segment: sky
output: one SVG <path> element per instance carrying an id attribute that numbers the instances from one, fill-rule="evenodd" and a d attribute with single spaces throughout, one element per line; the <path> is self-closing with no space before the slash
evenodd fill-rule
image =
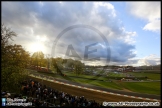
<path id="1" fill-rule="evenodd" d="M 1 9 L 2 9 L 1 16 L 1 20 L 4 25 L 8 27 L 13 31 L 17 33 L 17 35 L 11 43 L 14 44 L 18 44 L 22 45 L 24 49 L 28 51 L 32 54 L 37 51 L 42 51 L 45 55 L 45 57 L 58 57 L 67 58 L 78 59 L 88 65 L 118 65 L 122 66 L 127 65 L 135 66 L 150 65 L 156 65 L 161 64 L 161 57 L 160 59 L 161 51 L 160 52 L 161 35 L 160 37 L 161 31 L 160 27 L 161 21 L 161 17 L 160 13 L 161 3 L 157 1 L 155 2 L 51 2 L 40 2 L 2 2 Z"/>

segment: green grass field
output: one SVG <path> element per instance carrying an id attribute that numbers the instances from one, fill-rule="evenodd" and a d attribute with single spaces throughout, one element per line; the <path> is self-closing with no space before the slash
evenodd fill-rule
<path id="1" fill-rule="evenodd" d="M 115 81 L 111 82 L 95 81 L 97 80 L 93 81 L 87 80 L 75 78 L 73 78 L 73 81 L 76 82 L 81 83 L 90 84 L 103 87 L 106 88 L 118 89 L 119 90 L 127 89 L 133 92 L 138 92 L 142 93 L 153 94 L 160 95 L 161 91 L 161 82 L 123 82 Z"/>
<path id="2" fill-rule="evenodd" d="M 79 77 L 88 78 L 96 78 L 100 80 L 108 80 L 110 76 L 111 77 L 116 77 L 114 78 L 122 77 L 126 77 L 128 75 L 133 75 L 133 76 L 138 78 L 139 77 L 146 77 L 148 78 L 143 80 L 145 80 L 149 79 L 154 80 L 161 80 L 161 74 L 159 73 L 154 73 L 140 72 L 134 72 L 122 73 L 118 73 L 110 72 L 106 75 L 101 77 L 102 76 L 98 77 L 91 75 L 78 75 Z M 78 76 L 76 74 L 67 72 L 65 73 L 68 77 L 68 75 L 71 76 Z"/>
<path id="3" fill-rule="evenodd" d="M 88 80 L 76 78 L 73 78 L 72 81 L 75 82 L 87 84 L 99 86 L 106 88 L 117 89 L 122 90 L 122 87 L 118 86 L 119 85 L 113 82 L 108 82 L 93 80 L 95 81 L 91 80 Z"/>
<path id="4" fill-rule="evenodd" d="M 138 92 L 143 93 L 152 94 L 161 95 L 161 82 L 119 82 L 119 84 L 125 88 L 134 92 Z"/>
<path id="5" fill-rule="evenodd" d="M 124 73 L 118 73 L 110 72 L 106 75 L 109 77 L 125 77 L 127 75 Z"/>
<path id="6" fill-rule="evenodd" d="M 161 78 L 161 74 L 159 73 L 154 73 L 140 72 L 130 72 L 127 74 L 131 74 L 137 77 L 147 76 L 149 80 L 150 79 L 155 80 L 160 80 Z"/>
<path id="7" fill-rule="evenodd" d="M 110 72 L 106 75 L 104 76 L 107 77 L 105 76 L 110 77 L 126 77 L 126 74 L 133 75 L 136 77 L 143 77 L 147 76 L 149 80 L 150 79 L 155 80 L 160 80 L 161 78 L 161 74 L 159 73 L 154 73 L 140 72 L 134 72 L 122 73 L 118 73 Z M 80 77 L 88 78 L 92 78 L 95 76 L 91 75 L 77 75 Z M 64 74 L 72 76 L 76 76 L 76 74 L 68 72 L 67 72 Z M 101 79 L 105 80 L 102 78 L 101 78 Z"/>
<path id="8" fill-rule="evenodd" d="M 94 79 L 104 80 L 108 80 L 108 78 L 99 76 L 99 77 L 91 75 L 77 75 L 73 73 L 69 72 L 71 73 L 67 72 L 63 74 L 67 74 L 65 75 L 70 76 L 77 77 L 75 76 L 79 77 L 84 78 L 90 78 L 88 79 L 94 78 L 92 79 L 96 78 Z"/>
<path id="9" fill-rule="evenodd" d="M 126 89 L 131 91 L 133 92 L 137 92 L 149 94 L 153 94 L 160 95 L 161 91 L 161 82 L 123 82 L 114 80 L 111 82 L 109 82 L 107 78 L 105 77 L 107 76 L 103 77 L 97 77 L 92 75 L 79 75 L 78 74 L 79 78 L 75 77 L 76 76 L 75 74 L 66 72 L 66 75 L 69 76 L 74 76 L 72 77 L 65 77 L 65 79 L 71 81 L 81 83 L 94 85 L 99 86 L 106 88 L 108 88 L 122 90 Z M 130 72 L 126 74 L 128 74 L 135 75 L 133 76 L 139 77 L 146 76 L 150 79 L 155 80 L 159 80 L 161 75 L 156 73 L 140 73 Z M 53 74 L 41 73 L 40 73 L 41 74 L 54 77 L 57 78 L 64 78 L 61 76 Z M 121 75 L 124 75 L 125 77 L 125 73 L 123 74 L 110 73 L 110 75 L 114 77 L 114 76 L 117 77 L 121 77 Z M 96 77 L 96 80 L 91 80 L 91 78 L 95 78 Z M 104 81 L 99 81 L 102 80 Z"/>

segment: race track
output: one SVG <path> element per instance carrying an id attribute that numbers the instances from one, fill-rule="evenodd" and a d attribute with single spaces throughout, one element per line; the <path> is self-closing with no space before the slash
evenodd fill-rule
<path id="1" fill-rule="evenodd" d="M 61 91 L 74 95 L 81 96 L 85 96 L 87 99 L 94 100 L 100 103 L 105 102 L 103 101 L 110 102 L 122 102 L 120 101 L 126 102 L 124 101 L 133 102 L 131 101 L 141 102 L 145 101 L 146 102 L 161 101 L 160 98 L 161 97 L 156 95 L 142 94 L 130 92 L 127 92 L 119 90 L 115 90 L 103 88 L 95 86 L 90 85 L 80 84 L 76 83 L 61 79 L 53 80 L 53 78 L 49 77 L 51 78 L 50 81 L 48 76 L 48 81 L 45 77 L 44 79 L 40 78 L 36 78 L 33 76 L 28 76 L 31 78 L 49 86 L 60 91 Z M 138 98 L 141 97 L 142 95 L 142 98 Z M 106 92 L 103 92 L 104 91 Z"/>

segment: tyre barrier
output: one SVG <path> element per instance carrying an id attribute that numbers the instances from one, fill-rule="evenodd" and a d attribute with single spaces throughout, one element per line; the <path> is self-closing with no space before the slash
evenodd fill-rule
<path id="1" fill-rule="evenodd" d="M 65 85 L 74 87 L 78 88 L 85 89 L 93 91 L 107 94 L 120 96 L 124 97 L 133 98 L 144 100 L 155 101 L 160 102 L 162 101 L 157 99 L 145 98 L 139 97 L 126 95 L 114 93 L 105 91 L 99 90 L 94 89 L 85 87 L 75 85 L 62 82 L 58 81 L 57 82 L 54 78 L 53 80 L 47 79 L 47 77 L 43 76 L 43 78 L 40 76 L 36 76 L 32 74 L 31 74 L 28 76 L 35 77 L 41 79 L 42 79 L 52 82 Z"/>

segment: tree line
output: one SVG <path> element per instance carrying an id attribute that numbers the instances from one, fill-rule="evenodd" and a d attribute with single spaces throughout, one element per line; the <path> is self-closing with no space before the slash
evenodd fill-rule
<path id="1" fill-rule="evenodd" d="M 44 56 L 45 54 L 41 51 L 36 51 L 38 52 L 34 52 L 30 59 L 30 63 L 29 66 L 42 67 L 48 68 L 49 69 L 56 73 L 61 74 L 62 76 L 63 71 L 69 71 L 75 73 L 77 75 L 81 74 L 84 72 L 84 68 L 85 66 L 83 62 L 82 64 L 82 62 L 78 60 L 68 59 L 64 59 L 60 57 L 54 58 L 53 57 L 49 58 L 48 58 Z"/>

